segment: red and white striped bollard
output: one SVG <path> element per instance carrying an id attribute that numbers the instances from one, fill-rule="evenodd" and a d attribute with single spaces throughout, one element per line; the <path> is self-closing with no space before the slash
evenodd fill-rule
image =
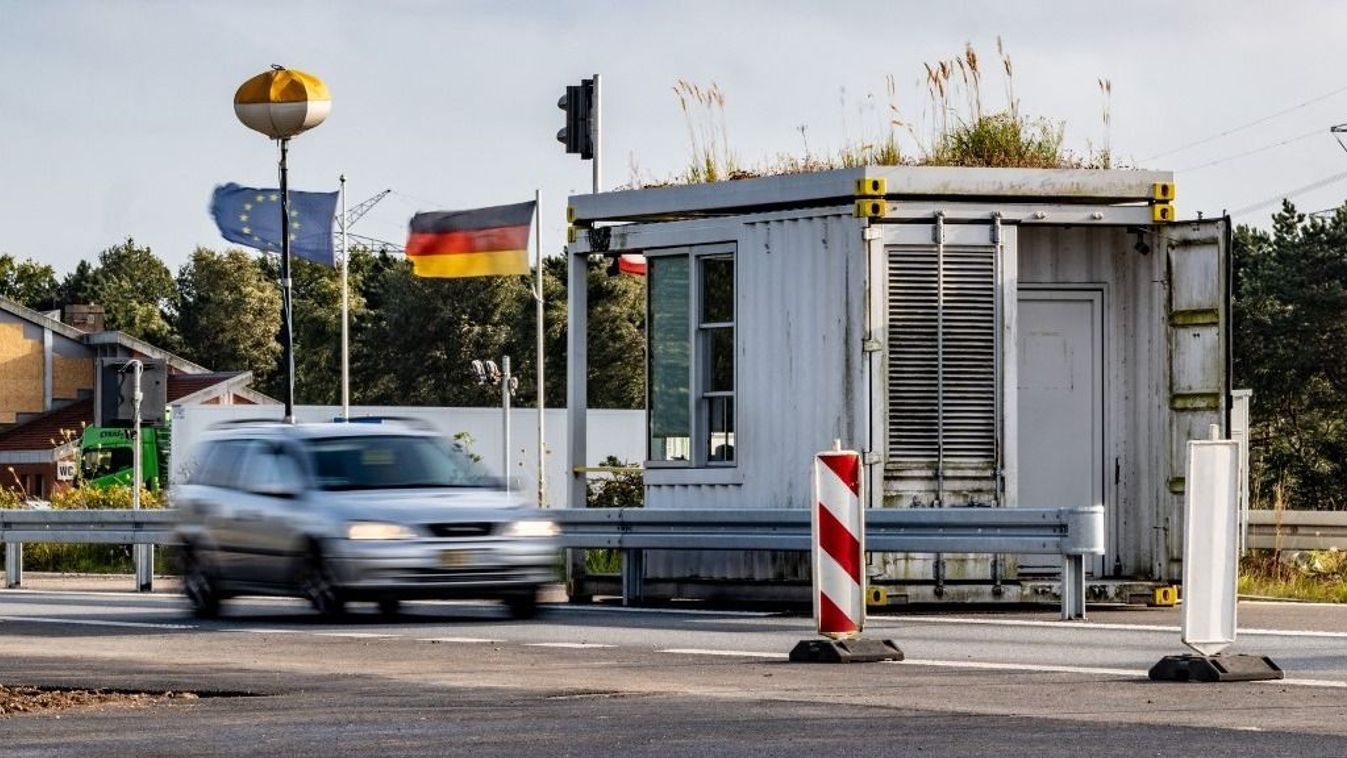
<path id="1" fill-rule="evenodd" d="M 859 635 L 865 623 L 864 517 L 862 460 L 859 452 L 835 450 L 817 453 L 814 464 L 814 510 L 812 520 L 812 542 L 814 590 L 814 613 L 819 634 L 835 639 L 845 639 Z"/>
<path id="2" fill-rule="evenodd" d="M 865 624 L 865 517 L 863 459 L 859 452 L 842 450 L 840 442 L 835 442 L 834 450 L 817 453 L 813 464 L 812 553 L 814 614 L 818 633 L 828 639 L 801 640 L 790 652 L 789 661 L 808 663 L 849 663 L 903 660 L 904 654 L 892 640 L 862 638 L 860 634 Z"/>

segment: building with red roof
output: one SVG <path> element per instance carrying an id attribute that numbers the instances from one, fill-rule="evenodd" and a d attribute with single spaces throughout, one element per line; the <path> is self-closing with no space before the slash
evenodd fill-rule
<path id="1" fill-rule="evenodd" d="M 0 296 L 0 487 L 18 490 L 33 498 L 45 498 L 63 484 L 61 462 L 74 462 L 84 427 L 103 424 L 101 374 L 98 368 L 106 362 L 133 358 L 161 363 L 167 372 L 166 393 L 168 405 L 219 404 L 273 404 L 277 401 L 251 388 L 252 374 L 247 371 L 215 372 L 123 332 L 103 330 L 102 309 L 97 306 L 69 306 L 62 321 L 58 312 L 39 313 Z"/>

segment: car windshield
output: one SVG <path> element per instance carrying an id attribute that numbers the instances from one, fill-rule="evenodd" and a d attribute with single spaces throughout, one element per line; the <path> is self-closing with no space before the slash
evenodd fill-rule
<path id="1" fill-rule="evenodd" d="M 84 452 L 82 462 L 82 477 L 91 480 L 132 468 L 133 464 L 133 450 L 131 446 L 121 447 L 91 449 Z"/>
<path id="2" fill-rule="evenodd" d="M 310 439 L 306 445 L 314 463 L 318 486 L 326 490 L 400 489 L 411 488 L 480 488 L 503 489 L 502 482 L 484 471 L 479 465 L 464 454 L 451 448 L 445 441 L 434 437 L 416 436 L 373 435 L 367 436 Z"/>

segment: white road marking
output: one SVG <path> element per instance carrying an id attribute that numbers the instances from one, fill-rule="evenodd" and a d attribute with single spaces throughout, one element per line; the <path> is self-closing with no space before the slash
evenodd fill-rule
<path id="1" fill-rule="evenodd" d="M 196 625 L 173 624 L 161 623 L 92 620 L 46 617 L 25 616 L 0 616 L 0 621 L 50 623 L 65 625 L 100 626 L 110 627 L 131 628 L 168 629 L 186 630 L 197 629 Z"/>
<path id="2" fill-rule="evenodd" d="M 307 633 L 303 630 L 295 629 L 265 628 L 224 628 L 219 631 L 246 633 L 263 634 L 302 634 Z"/>
<path id="3" fill-rule="evenodd" d="M 1244 628 L 1237 628 L 1237 634 L 1243 636 L 1266 636 L 1320 638 L 1330 638 L 1347 639 L 1347 632 L 1337 632 L 1302 630 L 1279 630 Z"/>
<path id="4" fill-rule="evenodd" d="M 122 591 L 60 590 L 20 588 L 7 588 L 3 591 L 3 595 L 17 594 L 40 595 L 54 595 L 62 597 L 119 597 L 134 598 L 146 600 L 162 600 L 166 599 L 180 601 L 184 598 L 179 593 L 161 592 L 147 593 L 135 591 Z"/>
<path id="5" fill-rule="evenodd" d="M 1242 598 L 1238 601 L 1240 605 L 1256 605 L 1287 606 L 1329 608 L 1347 610 L 1347 606 L 1323 603 L 1317 603 L 1309 601 L 1303 601 L 1276 599 L 1246 599 Z"/>
<path id="6" fill-rule="evenodd" d="M 776 653 L 745 651 L 703 649 L 688 648 L 658 649 L 658 653 L 717 656 L 730 657 L 746 657 L 772 659 L 787 659 L 788 655 L 784 653 Z"/>
<path id="7" fill-rule="evenodd" d="M 503 643 L 505 640 L 483 638 L 465 637 L 433 637 L 431 638 L 419 638 L 415 641 L 437 643 L 463 643 L 467 644 L 480 643 Z"/>
<path id="8" fill-rule="evenodd" d="M 610 644 L 575 642 L 545 642 L 543 643 L 527 643 L 523 646 L 535 647 L 556 648 L 582 649 L 595 648 L 613 648 L 618 646 Z"/>
<path id="9" fill-rule="evenodd" d="M 41 595 L 52 596 L 53 600 L 68 598 L 122 598 L 178 604 L 185 603 L 185 599 L 180 592 L 157 591 L 148 593 L 139 591 L 101 590 L 62 590 L 15 588 L 7 588 L 0 592 L 0 599 L 8 595 Z M 238 601 L 244 603 L 289 603 L 302 602 L 299 598 L 275 596 L 248 595 L 238 597 Z"/>
<path id="10" fill-rule="evenodd" d="M 902 661 L 888 661 L 889 664 L 945 668 L 1054 673 L 1068 673 L 1126 677 L 1131 678 L 1149 678 L 1146 670 L 1030 664 L 962 661 L 907 659 Z M 1294 678 L 1288 678 L 1279 680 L 1263 680 L 1255 683 L 1270 685 L 1280 685 L 1304 687 L 1339 688 L 1347 688 L 1347 681 Z"/>
<path id="11" fill-rule="evenodd" d="M 312 632 L 314 636 L 361 639 L 392 638 L 400 636 L 399 635 L 380 633 L 352 632 Z"/>
<path id="12" fill-rule="evenodd" d="M 1281 684 L 1295 686 L 1311 687 L 1334 688 L 1347 688 L 1347 681 L 1335 680 L 1325 680 L 1294 678 L 1288 678 L 1280 680 L 1269 680 L 1259 683 L 1268 684 Z"/>
<path id="13" fill-rule="evenodd" d="M 1073 673 L 1109 676 L 1146 677 L 1147 671 L 1130 669 L 1050 665 L 963 661 L 906 659 L 902 661 L 886 661 L 891 664 L 963 669 L 1052 673 Z"/>

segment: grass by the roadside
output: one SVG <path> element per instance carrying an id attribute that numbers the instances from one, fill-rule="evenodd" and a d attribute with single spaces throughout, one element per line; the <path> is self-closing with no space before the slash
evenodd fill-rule
<path id="1" fill-rule="evenodd" d="M 1258 551 L 1248 555 L 1241 561 L 1238 588 L 1239 594 L 1320 602 L 1347 603 L 1347 553 L 1336 551 L 1308 551 L 1297 554 L 1294 560 L 1287 560 L 1270 551 Z"/>
<path id="2" fill-rule="evenodd" d="M 28 543 L 24 545 L 24 570 L 39 572 L 104 574 L 126 574 L 135 571 L 131 545 L 73 544 Z M 169 547 L 161 547 L 155 551 L 155 574 L 177 573 L 178 568 L 178 557 L 176 549 Z M 5 547 L 0 543 L 0 560 L 4 557 Z"/>

